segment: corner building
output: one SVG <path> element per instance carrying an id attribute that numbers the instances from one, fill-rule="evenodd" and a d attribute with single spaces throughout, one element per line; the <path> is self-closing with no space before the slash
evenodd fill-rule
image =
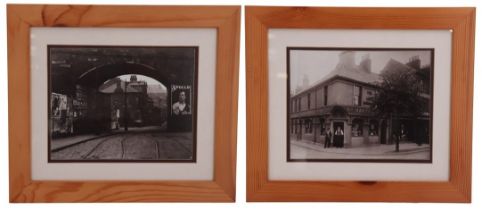
<path id="1" fill-rule="evenodd" d="M 396 131 L 404 130 L 405 135 L 403 141 L 429 143 L 429 133 L 430 117 L 428 105 L 430 100 L 429 88 L 430 80 L 424 81 L 426 89 L 421 95 L 427 102 L 426 110 L 417 120 L 401 115 L 396 118 L 386 119 L 380 118 L 371 108 L 370 99 L 376 95 L 378 88 L 377 83 L 381 81 L 380 75 L 371 71 L 371 60 L 367 55 L 363 57 L 359 64 L 355 64 L 355 53 L 351 51 L 345 51 L 339 54 L 339 62 L 331 72 L 313 85 L 306 88 L 290 96 L 288 107 L 290 112 L 288 126 L 290 140 L 306 140 L 324 143 L 326 128 L 330 128 L 332 133 L 339 127 L 344 131 L 344 147 L 357 147 L 375 144 L 392 144 L 395 140 L 390 134 Z M 392 59 L 388 61 L 382 71 L 394 71 L 417 70 L 424 68 L 432 68 L 429 66 L 421 67 L 419 57 L 412 57 L 408 63 L 404 64 Z"/>

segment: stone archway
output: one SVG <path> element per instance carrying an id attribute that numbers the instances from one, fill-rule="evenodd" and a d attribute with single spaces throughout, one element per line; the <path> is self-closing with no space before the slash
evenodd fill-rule
<path id="1" fill-rule="evenodd" d="M 108 130 L 111 128 L 112 120 L 112 112 L 111 95 L 101 93 L 98 89 L 105 82 L 122 75 L 141 75 L 149 77 L 157 81 L 165 86 L 167 90 L 167 95 L 166 100 L 167 110 L 171 109 L 170 85 L 172 80 L 169 80 L 167 75 L 161 71 L 147 65 L 134 63 L 116 63 L 114 64 L 108 64 L 95 67 L 80 75 L 75 82 L 76 90 L 76 100 L 86 104 L 85 109 L 86 116 L 83 117 L 81 123 L 78 123 L 80 130 L 99 132 L 103 130 Z M 128 96 L 123 96 L 127 99 L 125 103 L 119 111 L 123 113 L 122 123 L 125 130 L 128 130 L 129 124 L 133 124 L 129 118 L 130 114 L 127 110 L 127 100 Z M 170 130 L 169 126 L 171 118 L 167 117 L 167 130 Z"/>
<path id="2" fill-rule="evenodd" d="M 170 80 L 168 75 L 162 72 L 165 71 L 158 70 L 148 65 L 135 63 L 117 63 L 113 64 L 108 64 L 95 67 L 87 71 L 78 77 L 76 83 L 82 85 L 92 87 L 98 87 L 104 82 L 110 79 L 121 75 L 132 74 L 138 74 L 150 77 L 157 80 L 161 83 L 168 87 L 170 86 Z"/>

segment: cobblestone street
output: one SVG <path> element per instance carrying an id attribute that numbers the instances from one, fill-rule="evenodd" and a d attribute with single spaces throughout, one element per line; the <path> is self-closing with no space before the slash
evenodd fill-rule
<path id="1" fill-rule="evenodd" d="M 180 133 L 167 133 L 153 129 L 149 130 L 136 130 L 125 132 L 120 132 L 113 135 L 96 138 L 66 147 L 60 150 L 52 151 L 51 156 L 51 160 L 191 160 L 193 153 L 193 146 L 192 133 L 188 132 Z"/>

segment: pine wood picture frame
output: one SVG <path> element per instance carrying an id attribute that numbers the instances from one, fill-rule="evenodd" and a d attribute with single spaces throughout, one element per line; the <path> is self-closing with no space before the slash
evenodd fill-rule
<path id="1" fill-rule="evenodd" d="M 466 203 L 471 201 L 471 156 L 473 81 L 474 53 L 475 8 L 325 8 L 303 7 L 263 7 L 251 6 L 246 8 L 246 42 L 247 114 L 247 201 L 257 202 L 288 201 L 304 202 L 308 201 L 351 202 L 459 202 Z M 450 121 L 450 166 L 449 181 L 444 182 L 350 181 L 274 181 L 268 179 L 268 112 L 268 98 L 269 94 L 268 81 L 268 30 L 273 28 L 294 29 L 439 29 L 452 30 L 451 102 Z"/>
<path id="2" fill-rule="evenodd" d="M 239 42 L 240 6 L 144 6 L 60 5 L 7 5 L 8 39 L 9 121 L 9 148 L 10 202 L 16 203 L 41 202 L 231 202 L 235 200 L 236 145 Z M 217 30 L 215 94 L 214 150 L 214 177 L 212 181 L 108 181 L 40 181 L 32 180 L 31 171 L 31 103 L 30 81 L 34 79 L 30 77 L 30 31 L 31 27 L 112 27 L 135 28 L 213 28 Z"/>

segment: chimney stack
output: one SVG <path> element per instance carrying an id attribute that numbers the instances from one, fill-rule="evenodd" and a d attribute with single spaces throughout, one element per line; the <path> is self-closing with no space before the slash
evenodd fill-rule
<path id="1" fill-rule="evenodd" d="M 368 53 L 364 55 L 363 54 L 362 59 L 359 65 L 362 70 L 368 73 L 371 73 L 371 60 L 369 55 Z"/>
<path id="2" fill-rule="evenodd" d="M 341 65 L 346 68 L 354 68 L 356 66 L 355 63 L 355 55 L 353 51 L 344 51 L 340 53 L 339 58 L 339 64 L 337 65 Z"/>
<path id="3" fill-rule="evenodd" d="M 419 69 L 421 68 L 421 61 L 419 56 L 414 56 L 410 58 L 409 61 L 406 65 L 407 65 L 413 68 L 418 70 Z"/>

